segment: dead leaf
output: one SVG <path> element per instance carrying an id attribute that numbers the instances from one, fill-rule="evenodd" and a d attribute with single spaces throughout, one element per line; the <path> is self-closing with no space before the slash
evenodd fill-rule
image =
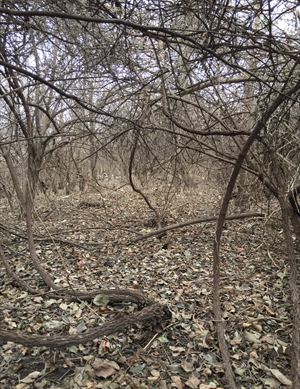
<path id="1" fill-rule="evenodd" d="M 287 385 L 292 385 L 292 381 L 290 380 L 282 374 L 279 370 L 275 369 L 271 369 L 269 370 L 282 384 Z"/>
<path id="2" fill-rule="evenodd" d="M 107 361 L 106 364 L 117 370 L 121 369 L 120 368 L 118 364 L 114 361 Z"/>
<path id="3" fill-rule="evenodd" d="M 34 383 L 35 389 L 40 389 L 44 388 L 47 384 L 47 383 L 46 379 L 44 379 L 42 380 Z"/>
<path id="4" fill-rule="evenodd" d="M 41 374 L 41 372 L 35 371 L 31 373 L 25 377 L 21 380 L 20 381 L 20 382 L 25 383 L 31 383 L 35 381 Z"/>
<path id="5" fill-rule="evenodd" d="M 71 326 L 70 325 L 69 329 L 68 333 L 69 331 L 69 335 L 77 335 L 77 330 Z"/>
<path id="6" fill-rule="evenodd" d="M 82 314 L 82 310 L 80 309 L 78 309 L 75 314 L 74 316 L 77 318 L 80 318 Z"/>
<path id="7" fill-rule="evenodd" d="M 253 343 L 254 347 L 258 348 L 260 346 L 261 342 L 259 338 L 260 338 L 260 334 L 256 333 L 252 333 L 252 332 L 245 331 L 244 334 L 244 339 L 249 342 L 252 343 Z"/>
<path id="8" fill-rule="evenodd" d="M 80 334 L 87 330 L 87 328 L 84 322 L 82 321 L 76 328 L 77 335 L 78 334 Z"/>
<path id="9" fill-rule="evenodd" d="M 205 376 L 206 377 L 212 374 L 212 372 L 208 367 L 204 369 L 201 373 L 201 375 Z"/>
<path id="10" fill-rule="evenodd" d="M 235 345 L 240 345 L 242 341 L 242 338 L 238 331 L 235 331 L 234 336 L 234 337 L 230 342 L 230 344 L 234 346 Z"/>
<path id="11" fill-rule="evenodd" d="M 94 359 L 96 360 L 92 363 L 92 367 L 95 369 L 96 373 L 97 376 L 100 377 L 106 378 L 116 373 L 116 370 L 107 363 L 99 359 Z"/>
<path id="12" fill-rule="evenodd" d="M 106 352 L 111 352 L 111 346 L 109 341 L 103 341 L 99 346 L 99 352 L 101 355 L 105 353 Z"/>
<path id="13" fill-rule="evenodd" d="M 224 305 L 225 309 L 230 312 L 234 313 L 235 312 L 235 308 L 234 307 L 231 303 L 227 302 L 225 302 Z"/>
<path id="14" fill-rule="evenodd" d="M 171 376 L 171 380 L 176 384 L 179 386 L 176 386 L 180 389 L 184 388 L 183 387 L 183 383 L 182 385 L 181 378 L 178 376 Z"/>
<path id="15" fill-rule="evenodd" d="M 191 362 L 183 361 L 181 362 L 181 366 L 186 372 L 190 372 L 194 370 L 193 364 Z"/>
<path id="16" fill-rule="evenodd" d="M 27 389 L 31 386 L 30 385 L 23 383 L 17 385 L 16 384 L 15 389 Z"/>
<path id="17" fill-rule="evenodd" d="M 64 360 L 64 366 L 69 367 L 70 367 L 70 368 L 74 366 L 74 363 L 67 358 Z"/>
<path id="18" fill-rule="evenodd" d="M 250 354 L 251 357 L 258 359 L 258 356 L 256 350 L 254 349 Z"/>
<path id="19" fill-rule="evenodd" d="M 185 385 L 189 386 L 190 388 L 194 389 L 198 388 L 199 384 L 200 384 L 200 380 L 196 377 L 193 374 L 185 383 Z"/>
<path id="20" fill-rule="evenodd" d="M 95 383 L 91 382 L 87 382 L 86 384 L 86 388 L 89 389 L 95 389 L 96 388 Z"/>
<path id="21" fill-rule="evenodd" d="M 268 314 L 272 315 L 273 316 L 276 314 L 266 305 L 264 305 L 263 308 L 264 309 L 268 312 Z"/>
<path id="22" fill-rule="evenodd" d="M 267 342 L 269 344 L 274 344 L 275 340 L 272 336 L 271 336 L 265 335 L 267 336 L 263 336 L 261 339 L 262 342 Z"/>
<path id="23" fill-rule="evenodd" d="M 269 387 L 273 389 L 278 389 L 281 385 L 281 384 L 277 379 L 273 378 L 265 378 L 267 379 L 262 379 L 263 384 L 267 387 Z"/>

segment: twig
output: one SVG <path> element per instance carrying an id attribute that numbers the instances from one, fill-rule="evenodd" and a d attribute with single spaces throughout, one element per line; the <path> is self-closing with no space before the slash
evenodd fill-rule
<path id="1" fill-rule="evenodd" d="M 158 333 L 153 336 L 153 337 L 143 349 L 146 350 L 147 350 L 147 349 L 156 338 L 158 337 L 159 333 Z M 180 322 L 174 322 L 176 323 L 171 323 L 171 324 L 164 328 L 164 331 L 169 328 L 179 323 Z"/>
<path id="2" fill-rule="evenodd" d="M 273 263 L 275 267 L 279 268 L 281 267 L 277 265 L 273 259 L 270 253 L 269 248 L 268 246 L 267 248 L 267 253 L 269 258 L 270 258 L 272 263 Z"/>

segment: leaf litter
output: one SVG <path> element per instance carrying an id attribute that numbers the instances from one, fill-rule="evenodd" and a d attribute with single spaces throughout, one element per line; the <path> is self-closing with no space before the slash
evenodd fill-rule
<path id="1" fill-rule="evenodd" d="M 4 388 L 146 388 L 226 388 L 214 324 L 212 290 L 212 256 L 215 222 L 192 225 L 173 231 L 170 243 L 164 250 L 164 235 L 133 243 L 133 238 L 155 229 L 153 214 L 137 196 L 125 187 L 122 191 L 87 195 L 72 194 L 68 197 L 51 195 L 51 203 L 41 196 L 37 201 L 35 222 L 36 246 L 39 259 L 57 284 L 63 288 L 85 289 L 132 288 L 169 307 L 173 320 L 153 327 L 136 324 L 126 331 L 101 338 L 88 343 L 61 349 L 50 349 L 38 346 L 31 348 L 5 341 L 0 342 L 0 386 Z M 237 381 L 241 388 L 290 388 L 290 376 L 291 316 L 287 284 L 288 270 L 280 230 L 267 231 L 263 221 L 252 219 L 225 221 L 221 252 L 221 299 L 223 320 L 232 363 Z M 127 314 L 135 310 L 135 304 L 110 304 L 105 296 L 99 294 L 93 301 L 71 302 L 47 297 L 47 291 L 31 263 L 26 240 L 17 235 L 6 233 L 5 252 L 18 275 L 46 292 L 40 296 L 33 296 L 23 291 L 7 275 L 2 267 L 0 282 L 0 320 L 7 330 L 50 336 L 79 334 L 107 322 L 117 314 Z M 220 203 L 220 195 L 207 186 L 199 192 L 179 194 L 173 198 L 164 220 L 166 226 L 195 218 L 217 214 Z M 8 214 L 6 220 L 8 229 L 24 237 L 25 222 L 13 222 L 13 215 Z M 46 218 L 49 208 L 56 209 Z"/>

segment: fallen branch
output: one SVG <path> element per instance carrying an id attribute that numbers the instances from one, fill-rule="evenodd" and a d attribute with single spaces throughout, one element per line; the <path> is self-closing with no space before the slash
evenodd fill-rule
<path id="1" fill-rule="evenodd" d="M 174 224 L 146 234 L 142 236 L 136 238 L 132 240 L 132 242 L 136 242 L 153 236 L 158 235 L 166 231 L 172 230 L 184 227 L 189 225 L 201 223 L 206 222 L 214 221 L 218 220 L 218 216 L 210 216 L 208 217 L 198 218 L 194 219 L 184 222 L 178 224 Z M 232 220 L 259 217 L 264 218 L 265 216 L 264 214 L 260 213 L 246 213 L 244 214 L 236 214 L 229 216 L 226 217 L 225 220 Z"/>
<path id="2" fill-rule="evenodd" d="M 151 299 L 141 293 L 134 290 L 128 289 L 97 289 L 95 290 L 82 292 L 78 292 L 74 290 L 74 292 L 68 291 L 66 292 L 70 297 L 73 293 L 75 299 L 77 298 L 81 300 L 90 300 L 100 294 L 106 295 L 109 299 L 110 302 L 130 302 L 135 303 L 139 305 L 146 306 L 150 306 L 156 303 Z M 76 295 L 74 295 L 75 291 Z"/>
<path id="3" fill-rule="evenodd" d="M 80 232 L 86 230 L 105 230 L 110 231 L 119 230 L 132 233 L 132 234 L 141 235 L 142 233 L 128 229 L 115 227 L 113 228 L 109 227 L 103 228 L 105 227 L 92 227 L 94 228 L 77 229 L 53 233 L 51 237 L 48 236 L 46 237 L 34 235 L 34 240 L 37 242 L 54 242 L 63 244 L 78 247 L 87 250 L 91 250 L 91 247 L 87 246 L 102 246 L 107 245 L 107 242 L 104 243 L 100 242 L 84 242 L 84 244 L 79 244 L 78 242 L 70 240 L 60 238 L 56 238 L 55 235 L 73 233 Z M 27 240 L 26 231 L 21 231 L 23 234 L 18 233 L 0 223 L 0 229 L 5 231 L 12 235 L 24 240 Z"/>
<path id="4" fill-rule="evenodd" d="M 122 331 L 129 326 L 137 322 L 147 322 L 152 325 L 161 322 L 161 321 L 170 319 L 170 313 L 167 308 L 155 303 L 154 305 L 149 306 L 138 312 L 127 315 L 119 313 L 115 319 L 99 327 L 89 330 L 85 333 L 72 336 L 48 336 L 18 333 L 0 327 L 0 339 L 28 346 L 63 347 L 86 343 L 100 337 Z"/>
<path id="5" fill-rule="evenodd" d="M 59 238 L 50 237 L 46 237 L 34 236 L 34 240 L 36 241 L 43 242 L 53 242 L 65 244 L 72 246 L 78 247 L 86 250 L 90 250 L 90 248 L 76 242 L 77 241 L 72 241 Z M 0 223 L 0 229 L 5 231 L 12 235 L 24 240 L 27 240 L 28 238 L 25 231 L 22 231 L 23 234 L 18 233 L 12 230 Z M 97 243 L 85 242 L 86 245 L 92 245 L 90 244 L 99 245 L 104 245 L 104 243 Z"/>

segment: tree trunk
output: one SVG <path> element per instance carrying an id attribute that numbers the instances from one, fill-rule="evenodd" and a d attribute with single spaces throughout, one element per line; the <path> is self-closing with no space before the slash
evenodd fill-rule
<path id="1" fill-rule="evenodd" d="M 290 207 L 284 194 L 284 189 L 281 189 L 279 195 L 279 201 L 281 208 L 283 227 L 286 244 L 286 248 L 290 267 L 290 276 L 289 283 L 290 287 L 293 317 L 293 324 L 292 347 L 291 363 L 292 369 L 293 389 L 300 389 L 300 303 L 298 285 L 297 287 L 298 271 L 297 260 L 294 249 L 294 244 L 292 234 L 289 223 L 289 211 Z"/>
<path id="2" fill-rule="evenodd" d="M 10 155 L 9 152 L 4 152 L 2 147 L 3 156 L 7 165 L 13 184 L 19 203 L 21 211 L 21 212 L 24 216 L 25 212 L 26 207 L 24 194 L 22 190 L 18 176 Z"/>

